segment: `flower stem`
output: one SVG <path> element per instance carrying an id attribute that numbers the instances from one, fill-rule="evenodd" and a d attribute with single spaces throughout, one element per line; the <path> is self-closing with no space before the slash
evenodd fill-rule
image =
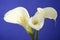
<path id="1" fill-rule="evenodd" d="M 32 40 L 34 40 L 34 35 L 32 35 Z"/>
<path id="2" fill-rule="evenodd" d="M 36 29 L 36 40 L 38 40 L 38 31 Z"/>
<path id="3" fill-rule="evenodd" d="M 31 40 L 34 40 L 34 34 L 30 34 L 31 38 Z"/>

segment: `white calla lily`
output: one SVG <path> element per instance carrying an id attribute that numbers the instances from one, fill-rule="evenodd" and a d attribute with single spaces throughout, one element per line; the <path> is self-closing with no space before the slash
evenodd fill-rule
<path id="1" fill-rule="evenodd" d="M 37 11 L 33 17 L 31 17 L 31 19 L 29 21 L 30 26 L 35 29 L 38 30 L 40 30 L 43 26 L 45 18 L 54 19 L 56 21 L 57 16 L 57 12 L 54 8 L 50 7 L 45 7 L 47 8 L 37 8 Z"/>
<path id="2" fill-rule="evenodd" d="M 43 26 L 44 22 L 44 18 L 42 14 L 38 14 L 41 13 L 43 13 L 43 11 L 40 7 L 40 11 L 39 13 L 38 9 L 34 16 L 30 18 L 29 23 L 29 24 L 32 28 L 36 30 L 40 30 Z"/>
<path id="3" fill-rule="evenodd" d="M 27 10 L 23 7 L 18 7 L 16 8 L 15 8 L 11 10 L 8 11 L 4 16 L 4 20 L 7 22 L 17 24 L 24 26 L 24 27 L 28 32 L 32 32 L 32 30 L 30 26 L 29 26 L 27 22 L 28 22 L 28 20 L 30 17 Z"/>

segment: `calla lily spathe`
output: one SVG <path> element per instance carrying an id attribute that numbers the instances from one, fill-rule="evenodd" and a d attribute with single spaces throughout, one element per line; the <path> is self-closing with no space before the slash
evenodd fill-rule
<path id="1" fill-rule="evenodd" d="M 8 11 L 4 16 L 4 20 L 7 22 L 17 24 L 22 25 L 28 32 L 32 33 L 32 29 L 31 28 L 28 24 L 29 23 L 27 23 L 29 18 L 30 18 L 28 11 L 23 7 L 19 7 L 15 8 L 11 10 Z"/>

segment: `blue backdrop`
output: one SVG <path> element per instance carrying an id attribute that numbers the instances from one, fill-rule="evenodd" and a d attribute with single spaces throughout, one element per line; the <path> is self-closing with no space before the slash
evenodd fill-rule
<path id="1" fill-rule="evenodd" d="M 58 0 L 0 0 L 0 40 L 30 40 L 30 37 L 27 33 L 23 27 L 16 24 L 14 24 L 8 23 L 3 20 L 4 15 L 7 11 L 16 7 L 21 6 L 25 7 L 28 11 L 31 17 L 32 16 L 33 16 L 36 11 L 37 7 L 43 7 L 41 8 L 46 7 L 53 7 L 57 10 L 58 14 L 57 23 L 56 21 L 56 26 L 55 28 L 54 21 L 52 20 L 47 19 L 46 18 L 45 23 L 43 27 L 39 32 L 39 38 L 37 39 L 42 40 L 60 40 L 60 20 L 59 22 L 60 18 L 60 1 Z"/>

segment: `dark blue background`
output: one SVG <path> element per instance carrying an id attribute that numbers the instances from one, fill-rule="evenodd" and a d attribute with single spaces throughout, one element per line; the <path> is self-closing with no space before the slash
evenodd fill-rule
<path id="1" fill-rule="evenodd" d="M 33 16 L 36 11 L 37 7 L 43 7 L 41 8 L 46 7 L 53 7 L 57 10 L 58 14 L 57 23 L 56 21 L 56 26 L 55 28 L 54 21 L 52 20 L 47 19 L 46 18 L 45 23 L 43 27 L 39 32 L 39 38 L 37 39 L 42 40 L 60 40 L 60 20 L 59 22 L 60 18 L 60 1 L 58 0 L 0 0 L 0 40 L 30 40 L 30 37 L 27 33 L 23 27 L 16 24 L 14 24 L 8 23 L 3 20 L 4 15 L 7 11 L 16 7 L 21 6 L 25 7 L 28 11 L 31 17 L 32 16 Z"/>

